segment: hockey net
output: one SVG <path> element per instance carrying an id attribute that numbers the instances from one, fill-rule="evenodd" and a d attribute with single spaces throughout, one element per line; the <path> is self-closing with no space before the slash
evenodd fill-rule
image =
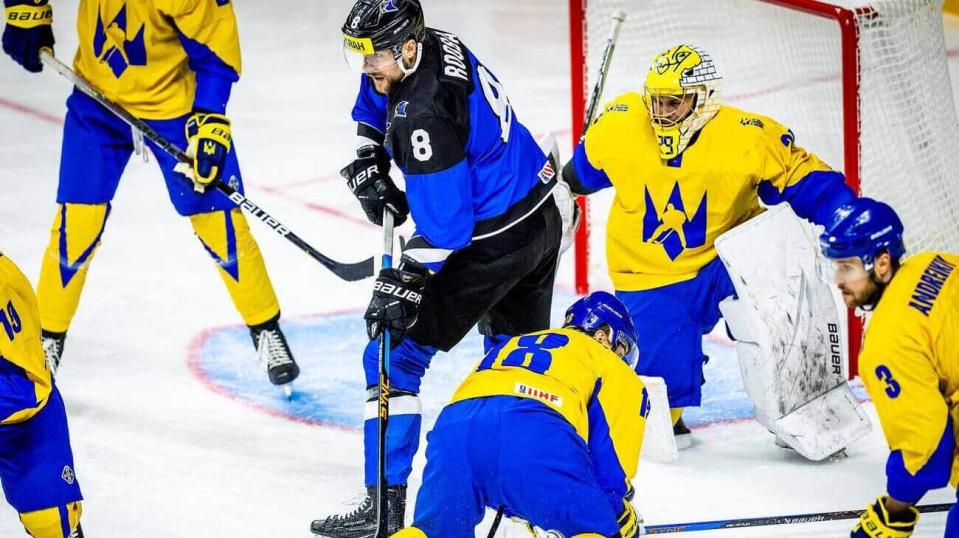
<path id="1" fill-rule="evenodd" d="M 906 242 L 910 252 L 933 249 L 959 252 L 959 127 L 948 70 L 942 19 L 942 0 L 695 0 L 570 0 L 574 140 L 579 137 L 586 100 L 595 82 L 615 9 L 627 13 L 610 70 L 603 98 L 605 102 L 626 91 L 640 91 L 651 59 L 659 52 L 680 43 L 694 44 L 710 53 L 724 79 L 723 102 L 772 117 L 794 130 L 796 142 L 845 174 L 850 185 L 864 195 L 887 201 L 898 211 L 906 227 Z M 576 291 L 611 288 L 605 261 L 605 222 L 614 195 L 608 190 L 590 197 L 585 225 L 579 231 L 576 247 Z M 850 331 L 854 358 L 859 340 L 858 330 Z"/>

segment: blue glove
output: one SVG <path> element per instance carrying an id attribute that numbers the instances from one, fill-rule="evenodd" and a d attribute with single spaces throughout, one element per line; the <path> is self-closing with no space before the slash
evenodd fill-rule
<path id="1" fill-rule="evenodd" d="M 42 71 L 42 64 L 39 53 L 44 48 L 53 48 L 54 40 L 52 29 L 52 7 L 48 5 L 48 0 L 4 0 L 5 7 L 4 16 L 6 23 L 2 37 L 2 50 L 28 71 L 36 73 Z"/>
<path id="2" fill-rule="evenodd" d="M 867 507 L 861 515 L 857 524 L 849 536 L 853 538 L 907 538 L 911 536 L 919 517 L 919 512 L 913 507 L 909 506 L 909 514 L 904 517 L 891 517 L 885 505 L 886 495 L 878 498 L 876 502 Z"/>
<path id="3" fill-rule="evenodd" d="M 222 179 L 223 172 L 232 142 L 230 122 L 225 115 L 197 110 L 188 120 L 185 127 L 189 145 L 186 153 L 193 158 L 192 177 L 198 191 L 201 191 L 215 181 Z"/>

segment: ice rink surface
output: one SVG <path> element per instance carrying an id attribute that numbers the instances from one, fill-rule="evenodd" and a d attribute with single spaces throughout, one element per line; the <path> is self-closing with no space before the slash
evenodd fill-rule
<path id="1" fill-rule="evenodd" d="M 83 522 L 88 538 L 219 538 L 308 537 L 311 519 L 344 509 L 361 488 L 362 439 L 359 430 L 363 392 L 359 353 L 366 339 L 359 316 L 369 297 L 371 282 L 344 283 L 261 225 L 252 223 L 281 302 L 291 344 L 303 371 L 297 398 L 288 404 L 270 387 L 208 255 L 170 205 L 156 164 L 133 159 L 128 167 L 68 339 L 58 383 L 67 404 L 77 471 L 85 496 Z M 378 230 L 367 223 L 337 171 L 352 158 L 354 128 L 349 116 L 358 80 L 342 59 L 339 28 L 352 2 L 347 0 L 315 2 L 236 2 L 245 65 L 229 108 L 248 195 L 329 256 L 351 262 L 377 253 L 382 241 Z M 741 404 L 734 401 L 737 365 L 731 346 L 719 335 L 708 342 L 707 405 L 696 415 L 695 444 L 674 464 L 641 463 L 636 502 L 650 524 L 859 509 L 884 490 L 885 445 L 879 429 L 850 448 L 845 460 L 814 464 L 778 448 L 760 425 L 741 416 Z M 569 147 L 569 77 L 567 11 L 561 0 L 425 0 L 428 24 L 457 33 L 506 86 L 518 118 L 535 133 L 558 132 L 565 156 Z M 69 84 L 51 72 L 31 76 L 4 57 L 0 62 L 0 247 L 35 283 L 54 214 L 62 121 Z M 479 342 L 475 334 L 449 356 L 438 356 L 424 386 L 426 427 L 478 356 Z M 852 521 L 697 533 L 702 536 L 847 536 Z M 75 0 L 54 2 L 58 56 L 70 60 L 75 49 Z M 569 256 L 559 277 L 555 310 L 563 309 L 572 297 Z M 0 537 L 24 535 L 14 511 L 0 506 Z M 956 81 L 959 21 L 946 19 L 950 68 Z M 942 536 L 944 515 L 923 515 L 916 536 Z M 924 502 L 949 502 L 954 494 L 945 490 L 929 494 Z M 423 461 L 418 459 L 411 485 L 415 491 Z M 507 527 L 500 535 L 521 535 Z"/>

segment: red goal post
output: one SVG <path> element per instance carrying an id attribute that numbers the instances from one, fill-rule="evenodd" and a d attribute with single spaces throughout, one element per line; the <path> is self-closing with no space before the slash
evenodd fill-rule
<path id="1" fill-rule="evenodd" d="M 941 15 L 942 0 L 839 0 L 832 2 L 810 0 L 569 0 L 573 141 L 580 140 L 586 107 L 615 8 L 628 13 L 613 61 L 603 101 L 627 90 L 640 91 L 648 63 L 656 52 L 682 41 L 701 46 L 711 53 L 725 79 L 727 92 L 735 105 L 776 118 L 795 130 L 798 144 L 824 158 L 831 166 L 844 172 L 849 185 L 859 193 L 886 200 L 900 212 L 907 229 L 906 242 L 910 252 L 933 249 L 956 250 L 959 246 L 959 131 L 947 66 Z M 597 287 L 608 287 L 601 236 L 605 213 L 580 198 L 584 217 L 575 242 L 575 289 L 580 294 Z M 861 341 L 862 322 L 850 311 L 850 378 L 857 373 L 855 358 Z M 909 98 L 925 102 L 933 110 L 917 110 Z"/>

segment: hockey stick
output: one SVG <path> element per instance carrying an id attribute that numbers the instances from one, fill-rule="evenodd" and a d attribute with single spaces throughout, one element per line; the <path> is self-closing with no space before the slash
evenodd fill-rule
<path id="1" fill-rule="evenodd" d="M 377 523 L 375 538 L 388 538 L 389 534 L 388 525 L 388 511 L 386 465 L 386 439 L 389 416 L 389 398 L 390 388 L 389 371 L 390 349 L 390 336 L 389 327 L 381 327 L 378 363 L 378 427 L 377 450 Z M 383 210 L 384 248 L 381 265 L 382 269 L 391 269 L 393 264 L 392 260 L 394 233 L 394 215 L 387 209 Z"/>
<path id="2" fill-rule="evenodd" d="M 595 116 L 601 100 L 611 63 L 622 25 L 626 17 L 626 13 L 621 10 L 615 10 L 612 15 L 613 23 L 607 42 L 598 74 L 598 78 L 588 101 L 580 141 L 585 140 L 586 133 Z M 588 218 L 588 211 L 589 205 L 587 196 L 574 196 L 574 211 L 570 233 L 575 237 L 576 251 L 580 256 L 588 254 L 590 228 Z"/>
<path id="3" fill-rule="evenodd" d="M 594 87 L 589 101 L 584 125 L 582 131 L 584 136 L 589 126 L 592 122 L 596 114 L 605 86 L 612 58 L 621 29 L 626 17 L 626 13 L 621 10 L 615 10 L 612 15 L 613 23 L 610 35 L 604 51 L 597 82 Z"/>
<path id="4" fill-rule="evenodd" d="M 504 508 L 502 505 L 497 511 L 488 534 L 488 538 L 493 538 L 498 530 L 500 524 L 504 513 Z"/>
<path id="5" fill-rule="evenodd" d="M 859 518 L 863 510 L 846 510 L 848 511 L 827 512 L 739 519 L 645 526 L 646 534 L 680 533 L 713 530 L 763 526 L 797 524 L 828 521 L 855 519 Z M 915 506 L 920 513 L 944 512 L 950 510 L 954 504 L 936 504 Z"/>
<path id="6" fill-rule="evenodd" d="M 359 263 L 344 263 L 338 262 L 322 254 L 295 234 L 280 222 L 231 186 L 218 180 L 211 185 L 231 200 L 236 206 L 245 210 L 341 278 L 347 281 L 361 280 L 372 276 L 374 272 L 374 258 L 370 258 Z M 89 83 L 55 57 L 49 49 L 43 49 L 40 54 L 42 61 L 71 82 L 84 93 L 94 99 L 112 113 L 121 119 L 179 162 L 192 163 L 192 159 L 181 149 L 164 138 L 147 124 L 107 98 Z"/>

